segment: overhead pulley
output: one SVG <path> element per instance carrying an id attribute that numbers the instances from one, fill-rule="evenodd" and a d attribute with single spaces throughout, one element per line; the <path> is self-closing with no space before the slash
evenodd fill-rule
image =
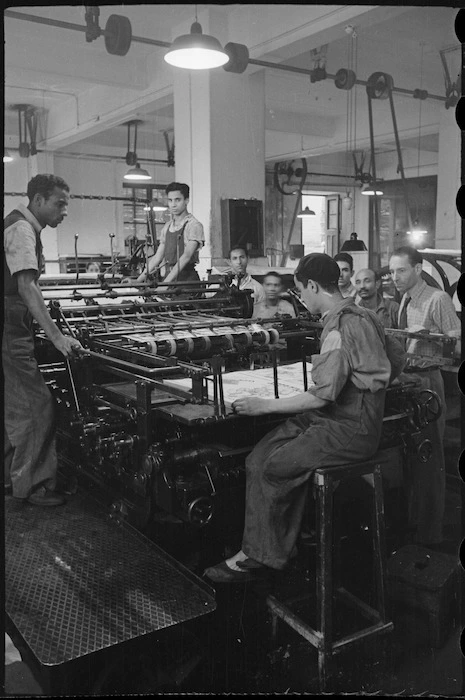
<path id="1" fill-rule="evenodd" d="M 127 54 L 131 44 L 132 38 L 132 29 L 130 21 L 127 17 L 115 14 L 111 14 L 108 19 L 105 26 L 104 36 L 106 49 L 110 54 L 123 56 Z"/>
<path id="2" fill-rule="evenodd" d="M 223 65 L 223 69 L 228 72 L 239 73 L 243 73 L 247 67 L 249 60 L 249 52 L 246 45 L 230 42 L 225 45 L 224 49 L 229 57 L 229 61 Z"/>
<path id="3" fill-rule="evenodd" d="M 366 91 L 369 97 L 373 99 L 388 99 L 394 87 L 394 82 L 392 76 L 383 72 L 375 72 L 368 78 L 366 86 Z"/>
<path id="4" fill-rule="evenodd" d="M 339 89 L 349 90 L 353 88 L 356 82 L 356 76 L 355 72 L 349 69 L 342 68 L 337 71 L 334 81 L 335 86 Z"/>

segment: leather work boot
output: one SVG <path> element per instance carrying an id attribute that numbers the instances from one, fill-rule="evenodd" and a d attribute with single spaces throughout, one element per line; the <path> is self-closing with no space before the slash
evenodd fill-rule
<path id="1" fill-rule="evenodd" d="M 48 490 L 44 487 L 40 487 L 27 498 L 27 502 L 34 505 L 43 506 L 54 506 L 63 505 L 66 501 L 64 496 L 53 491 Z"/>

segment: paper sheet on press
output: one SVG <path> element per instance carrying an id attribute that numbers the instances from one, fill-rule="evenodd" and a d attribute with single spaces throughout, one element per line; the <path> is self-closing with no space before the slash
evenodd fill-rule
<path id="1" fill-rule="evenodd" d="M 275 398 L 274 391 L 273 367 L 261 369 L 236 371 L 222 374 L 223 382 L 224 401 L 230 403 L 239 398 L 250 395 L 262 398 Z M 288 365 L 278 366 L 278 393 L 280 398 L 289 397 L 304 391 L 303 368 L 302 361 Z M 164 381 L 165 386 L 172 384 L 187 391 L 191 389 L 192 381 L 189 377 L 184 379 Z M 306 363 L 307 368 L 308 388 L 314 385 L 311 379 L 312 363 Z M 209 399 L 213 398 L 213 391 L 212 382 L 207 382 Z"/>

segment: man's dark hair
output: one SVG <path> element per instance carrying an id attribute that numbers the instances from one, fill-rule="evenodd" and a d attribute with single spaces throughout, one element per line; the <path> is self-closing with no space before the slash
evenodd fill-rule
<path id="1" fill-rule="evenodd" d="M 392 252 L 391 256 L 407 256 L 412 267 L 417 264 L 422 264 L 423 258 L 420 252 L 416 249 L 410 246 L 402 246 L 397 248 Z"/>
<path id="2" fill-rule="evenodd" d="M 170 192 L 179 191 L 185 199 L 189 199 L 190 193 L 190 189 L 188 185 L 184 183 L 175 182 L 171 182 L 165 189 L 165 193 L 168 195 Z"/>
<path id="3" fill-rule="evenodd" d="M 270 271 L 265 273 L 263 277 L 263 282 L 267 277 L 272 276 L 276 278 L 280 281 L 281 284 L 283 284 L 283 280 L 281 275 L 278 272 L 274 271 Z"/>
<path id="4" fill-rule="evenodd" d="M 348 264 L 349 264 L 351 270 L 353 271 L 353 258 L 350 254 L 343 252 L 339 252 L 341 253 L 336 254 L 333 259 L 337 262 L 338 261 L 344 262 Z"/>
<path id="5" fill-rule="evenodd" d="M 61 177 L 51 174 L 38 174 L 29 181 L 27 188 L 27 195 L 30 202 L 33 200 L 35 195 L 39 194 L 47 200 L 52 194 L 56 187 L 65 190 L 69 192 L 70 189 L 68 185 Z"/>
<path id="6" fill-rule="evenodd" d="M 231 256 L 231 255 L 233 251 L 237 251 L 239 250 L 243 252 L 248 259 L 248 254 L 246 249 L 244 247 L 240 246 L 233 246 L 229 251 L 228 256 L 230 260 Z"/>
<path id="7" fill-rule="evenodd" d="M 316 253 L 312 253 L 301 258 L 294 273 L 295 278 L 306 287 L 310 279 L 318 283 L 324 289 L 332 294 L 339 290 L 338 284 L 339 274 L 339 268 L 333 258 L 325 254 Z"/>

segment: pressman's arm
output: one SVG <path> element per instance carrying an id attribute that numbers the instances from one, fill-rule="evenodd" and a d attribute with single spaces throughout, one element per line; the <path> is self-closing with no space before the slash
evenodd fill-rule
<path id="1" fill-rule="evenodd" d="M 194 240 L 191 240 L 186 243 L 184 251 L 176 263 L 168 274 L 163 281 L 163 284 L 173 282 L 175 282 L 179 274 L 184 267 L 190 262 L 196 251 L 198 247 L 198 242 Z"/>
<path id="2" fill-rule="evenodd" d="M 260 415 L 277 413 L 294 414 L 317 409 L 324 407 L 330 402 L 322 399 L 309 392 L 304 392 L 291 397 L 280 399 L 265 399 L 254 397 L 246 397 L 235 400 L 232 405 L 234 411 L 239 414 L 250 415 Z"/>
<path id="3" fill-rule="evenodd" d="M 83 350 L 82 345 L 77 339 L 63 335 L 51 317 L 46 307 L 42 293 L 37 282 L 37 272 L 34 270 L 24 270 L 17 273 L 18 289 L 19 295 L 31 313 L 34 318 L 39 324 L 55 347 L 66 357 L 72 356 L 75 351 Z"/>
<path id="4" fill-rule="evenodd" d="M 165 243 L 160 243 L 155 254 L 149 259 L 148 264 L 148 273 L 146 269 L 140 274 L 136 281 L 136 284 L 142 282 L 146 281 L 147 275 L 157 269 L 160 264 L 163 260 L 165 252 Z"/>

